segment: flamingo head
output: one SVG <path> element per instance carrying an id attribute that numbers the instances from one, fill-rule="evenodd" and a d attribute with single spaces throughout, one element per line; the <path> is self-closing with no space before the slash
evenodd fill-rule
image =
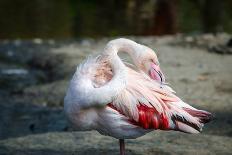
<path id="1" fill-rule="evenodd" d="M 153 50 L 145 46 L 143 46 L 143 50 L 138 51 L 137 57 L 135 61 L 137 62 L 136 65 L 147 74 L 154 80 L 155 80 L 161 83 L 165 83 L 165 77 L 163 73 L 160 68 L 159 62 L 156 54 Z"/>

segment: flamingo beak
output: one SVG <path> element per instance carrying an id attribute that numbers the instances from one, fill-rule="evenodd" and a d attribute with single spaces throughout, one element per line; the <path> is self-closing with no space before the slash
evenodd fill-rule
<path id="1" fill-rule="evenodd" d="M 161 83 L 161 84 L 165 83 L 165 77 L 161 70 L 159 66 L 153 63 L 151 64 L 151 68 L 149 72 L 149 73 L 152 79 L 153 79 Z"/>

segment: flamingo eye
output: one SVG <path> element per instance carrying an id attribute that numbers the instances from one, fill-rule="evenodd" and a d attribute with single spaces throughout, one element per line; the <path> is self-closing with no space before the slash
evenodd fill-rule
<path id="1" fill-rule="evenodd" d="M 158 60 L 151 59 L 151 62 L 158 66 L 160 65 Z"/>

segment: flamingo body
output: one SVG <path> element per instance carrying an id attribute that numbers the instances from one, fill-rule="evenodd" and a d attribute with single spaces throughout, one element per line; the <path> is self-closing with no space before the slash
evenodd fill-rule
<path id="1" fill-rule="evenodd" d="M 190 133 L 199 133 L 205 124 L 211 120 L 211 115 L 208 111 L 199 110 L 182 101 L 175 93 L 172 88 L 165 83 L 165 77 L 160 69 L 157 57 L 153 50 L 143 45 L 138 44 L 128 39 L 117 39 L 109 42 L 105 48 L 103 53 L 96 57 L 90 57 L 81 64 L 77 69 L 69 85 L 64 101 L 64 109 L 68 118 L 73 125 L 75 129 L 80 131 L 95 130 L 102 134 L 116 138 L 120 140 L 120 149 L 121 155 L 124 155 L 124 139 L 134 139 L 154 130 L 172 130 Z M 135 66 L 125 63 L 118 57 L 117 53 L 122 51 L 127 52 L 133 59 Z"/>

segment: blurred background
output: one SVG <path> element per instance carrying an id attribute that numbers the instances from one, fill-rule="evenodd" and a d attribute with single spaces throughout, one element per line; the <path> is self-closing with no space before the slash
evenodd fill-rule
<path id="1" fill-rule="evenodd" d="M 163 155 L 178 154 L 206 154 L 231 154 L 232 150 L 232 47 L 232 0 L 226 0 L 29 0 L 0 0 L 0 155 L 68 155 L 72 154 L 83 155 L 119 154 L 118 141 L 110 137 L 100 135 L 97 131 L 81 132 L 73 132 L 66 119 L 63 112 L 63 100 L 67 86 L 78 64 L 84 60 L 88 55 L 100 53 L 109 40 L 120 37 L 126 37 L 152 48 L 157 54 L 163 71 L 168 82 L 171 86 L 183 100 L 197 108 L 209 111 L 215 115 L 215 119 L 204 127 L 202 134 L 192 135 L 177 132 L 165 131 L 155 131 L 135 140 L 126 140 L 126 155 L 159 154 Z"/>
<path id="2" fill-rule="evenodd" d="M 232 2 L 229 0 L 149 0 L 67 0 L 51 0 L 47 1 L 41 0 L 33 0 L 29 1 L 25 0 L 1 0 L 0 5 L 0 38 L 33 38 L 37 37 L 42 38 L 65 38 L 88 37 L 110 36 L 123 35 L 158 35 L 182 33 L 191 33 L 189 34 L 203 33 L 232 32 Z"/>

